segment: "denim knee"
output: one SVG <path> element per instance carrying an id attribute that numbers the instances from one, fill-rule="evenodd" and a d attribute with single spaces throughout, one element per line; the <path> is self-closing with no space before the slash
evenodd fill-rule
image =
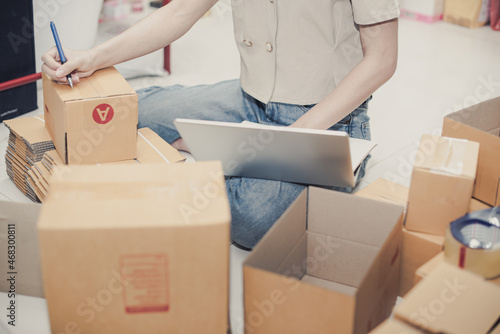
<path id="1" fill-rule="evenodd" d="M 231 226 L 231 237 L 232 241 L 244 247 L 251 249 L 254 247 L 291 204 L 306 187 L 302 185 L 284 182 L 258 179 L 231 177 L 226 180 L 226 184 L 231 208 L 232 221 Z"/>

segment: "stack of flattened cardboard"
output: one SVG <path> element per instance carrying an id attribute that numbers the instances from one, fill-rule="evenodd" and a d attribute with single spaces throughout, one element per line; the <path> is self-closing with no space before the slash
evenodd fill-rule
<path id="1" fill-rule="evenodd" d="M 5 156 L 7 173 L 21 192 L 35 202 L 39 202 L 39 198 L 34 189 L 34 183 L 29 173 L 33 165 L 41 160 L 45 151 L 54 150 L 55 148 L 46 130 L 43 117 L 36 116 L 16 119 L 5 121 L 6 126 L 9 128 L 10 132 L 8 145 Z"/>
<path id="2" fill-rule="evenodd" d="M 46 198 L 50 179 L 54 166 L 61 166 L 65 164 L 56 150 L 46 129 L 43 116 L 33 116 L 5 121 L 6 126 L 11 130 L 5 157 L 6 161 L 7 173 L 24 195 L 36 202 L 43 202 Z M 175 149 L 149 128 L 138 129 L 137 138 L 137 158 L 107 164 L 153 163 L 172 163 L 181 162 L 186 159 Z"/>
<path id="3" fill-rule="evenodd" d="M 184 161 L 185 159 L 179 152 L 166 142 L 153 131 L 148 128 L 143 128 L 138 130 L 137 143 L 137 159 L 121 161 L 112 163 L 107 163 L 104 165 L 123 164 L 150 163 L 165 163 L 169 164 Z M 46 152 L 41 160 L 35 164 L 28 172 L 33 182 L 33 188 L 40 201 L 44 202 L 46 198 L 50 183 L 50 177 L 59 170 L 55 167 L 65 165 L 63 161 L 55 149 Z M 60 178 L 61 175 L 55 175 Z"/>

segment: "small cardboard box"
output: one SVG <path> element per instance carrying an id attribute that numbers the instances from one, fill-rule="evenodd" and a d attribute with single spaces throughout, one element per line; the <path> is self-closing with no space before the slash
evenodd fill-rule
<path id="1" fill-rule="evenodd" d="M 415 284 L 414 279 L 416 270 L 434 256 L 442 251 L 445 237 L 410 231 L 404 228 L 403 230 L 401 264 L 401 272 L 399 296 L 403 297 Z"/>
<path id="2" fill-rule="evenodd" d="M 44 288 L 53 333 L 77 332 L 98 334 L 125 333 L 226 333 L 228 326 L 229 230 L 230 210 L 220 161 L 185 164 L 141 164 L 101 166 L 64 166 L 63 180 L 53 179 L 47 200 L 42 209 L 38 223 L 40 250 Z"/>
<path id="3" fill-rule="evenodd" d="M 41 277 L 36 228 L 36 224 L 41 207 L 39 204 L 27 203 L 19 203 L 0 201 L 0 228 L 2 232 L 0 235 L 0 243 L 4 260 L 0 262 L 0 269 L 4 278 L 0 282 L 0 291 L 7 292 L 11 291 L 10 282 L 6 279 L 14 275 L 14 287 L 15 294 L 25 295 L 39 297 L 43 297 L 43 287 L 41 281 Z M 13 254 L 13 259 L 7 257 Z M 8 254 L 10 250 L 14 253 Z M 10 249 L 8 247 L 13 246 L 14 248 Z M 7 274 L 11 272 L 16 274 Z"/>
<path id="4" fill-rule="evenodd" d="M 419 147 L 413 170 L 409 195 L 405 226 L 408 230 L 444 236 L 447 227 L 450 222 L 467 213 L 472 195 L 477 166 L 479 147 L 478 143 L 470 141 L 427 135 L 423 135 Z"/>
<path id="5" fill-rule="evenodd" d="M 394 312 L 395 318 L 431 333 L 458 334 L 488 334 L 500 316 L 500 287 L 486 281 L 479 276 L 446 263 L 441 263 L 423 280 L 413 289 L 409 292 L 405 298 L 396 308 Z"/>
<path id="6" fill-rule="evenodd" d="M 309 191 L 305 189 L 258 244 L 244 263 L 244 287 L 245 333 L 366 333 L 389 316 L 396 300 L 398 289 L 401 234 L 402 230 L 403 210 L 402 206 L 363 198 L 315 187 L 309 187 Z"/>
<path id="7" fill-rule="evenodd" d="M 75 85 L 73 89 L 66 85 L 60 85 L 50 80 L 49 76 L 43 75 L 44 114 L 47 128 L 58 153 L 66 164 L 92 164 L 134 159 L 136 155 L 136 149 L 138 118 L 138 98 L 136 93 L 114 67 L 97 71 L 90 77 L 81 79 L 79 84 Z"/>
<path id="8" fill-rule="evenodd" d="M 444 119 L 443 126 L 443 135 L 449 137 L 467 139 L 480 143 L 477 176 L 473 196 L 478 199 L 490 205 L 496 206 L 500 206 L 500 108 L 500 97 L 498 97 L 447 115 Z"/>
<path id="9" fill-rule="evenodd" d="M 446 0 L 444 7 L 444 15 L 443 19 L 444 21 L 460 25 L 470 28 L 476 28 L 484 25 L 489 20 L 489 0 Z"/>

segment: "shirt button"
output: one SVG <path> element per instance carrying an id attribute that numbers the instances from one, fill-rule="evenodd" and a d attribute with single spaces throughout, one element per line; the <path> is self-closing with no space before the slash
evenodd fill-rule
<path id="1" fill-rule="evenodd" d="M 269 3 L 274 3 L 276 1 L 272 0 L 268 0 L 271 2 Z"/>
<path id="2" fill-rule="evenodd" d="M 273 51 L 273 47 L 271 43 L 267 42 L 266 45 L 266 49 L 268 52 L 272 52 Z"/>
<path id="3" fill-rule="evenodd" d="M 248 46 L 246 47 L 251 47 L 252 46 L 252 42 L 249 42 L 251 41 L 244 39 L 246 40 L 243 40 L 244 45 Z"/>

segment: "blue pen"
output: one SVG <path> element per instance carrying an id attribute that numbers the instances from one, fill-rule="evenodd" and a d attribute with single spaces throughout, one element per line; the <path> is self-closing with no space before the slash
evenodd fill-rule
<path id="1" fill-rule="evenodd" d="M 64 53 L 58 34 L 55 24 L 54 24 L 51 20 L 50 25 L 53 35 L 60 58 L 62 64 L 66 63 L 67 60 Z M 71 74 L 68 74 L 66 77 L 71 88 L 73 88 L 73 83 L 71 78 Z"/>

